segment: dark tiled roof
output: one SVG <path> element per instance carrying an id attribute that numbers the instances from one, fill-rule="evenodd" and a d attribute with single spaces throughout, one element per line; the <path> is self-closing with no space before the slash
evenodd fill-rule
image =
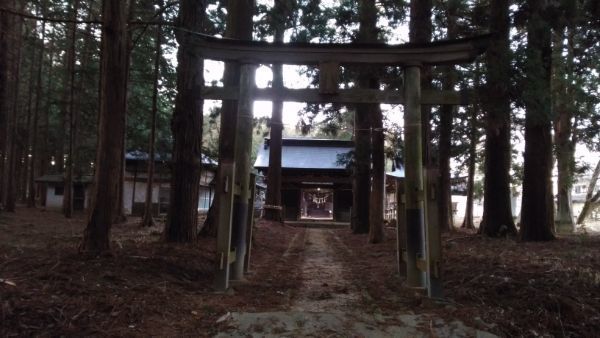
<path id="1" fill-rule="evenodd" d="M 147 161 L 149 157 L 148 153 L 138 150 L 134 150 L 126 153 L 125 158 L 126 160 L 137 161 Z M 209 157 L 202 153 L 202 164 L 209 166 L 217 166 L 219 162 Z M 171 157 L 170 154 L 166 154 L 162 155 L 155 152 L 155 161 L 159 162 L 162 161 L 169 161 Z"/>
<path id="2" fill-rule="evenodd" d="M 50 174 L 48 175 L 44 175 L 35 179 L 36 182 L 47 183 L 63 183 L 65 179 L 63 175 L 61 174 Z M 91 183 L 93 179 L 93 176 L 85 175 L 83 176 L 77 176 L 73 177 L 74 184 L 75 183 Z"/>
<path id="3" fill-rule="evenodd" d="M 282 168 L 297 169 L 346 170 L 345 164 L 338 161 L 340 157 L 347 154 L 355 148 L 352 141 L 324 139 L 300 138 L 284 138 L 282 141 Z M 267 137 L 259 149 L 254 167 L 258 169 L 268 168 L 269 162 L 269 139 Z"/>

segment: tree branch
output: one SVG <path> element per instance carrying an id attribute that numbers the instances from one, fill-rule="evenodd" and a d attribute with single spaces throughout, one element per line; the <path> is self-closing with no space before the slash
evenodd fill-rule
<path id="1" fill-rule="evenodd" d="M 50 22 L 59 23 L 64 23 L 87 24 L 101 24 L 103 21 L 95 20 L 75 20 L 43 17 L 27 13 L 23 13 L 10 9 L 4 8 L 0 8 L 0 12 L 2 12 L 28 19 Z"/>
<path id="2" fill-rule="evenodd" d="M 133 50 L 141 38 L 145 33 L 150 25 L 152 24 L 156 25 L 155 21 L 150 21 L 150 23 L 146 24 L 142 27 L 142 31 L 133 39 L 132 46 Z M 162 16 L 167 9 L 177 4 L 177 2 L 173 1 L 160 8 L 158 12 L 153 15 L 152 20 L 158 18 L 156 17 Z M 158 23 L 159 26 L 174 26 L 174 24 L 172 23 L 166 24 Z M 160 23 L 163 20 L 159 20 Z"/>
<path id="3" fill-rule="evenodd" d="M 101 20 L 75 20 L 56 18 L 39 16 L 28 13 L 19 12 L 11 9 L 4 8 L 0 8 L 0 12 L 2 12 L 21 17 L 27 19 L 50 22 L 55 23 L 63 23 L 86 24 L 101 24 L 104 22 Z M 128 22 L 131 25 L 146 25 L 144 26 L 155 25 L 170 26 L 174 27 L 177 25 L 173 22 L 167 21 L 142 21 L 136 20 Z M 174 1 L 163 8 L 162 11 L 175 4 Z M 158 13 L 153 16 L 155 17 L 161 13 Z"/>

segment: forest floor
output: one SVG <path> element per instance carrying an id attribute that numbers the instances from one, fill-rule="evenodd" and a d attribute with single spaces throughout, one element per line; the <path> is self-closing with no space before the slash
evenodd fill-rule
<path id="1" fill-rule="evenodd" d="M 228 293 L 217 293 L 212 289 L 215 249 L 214 239 L 202 238 L 193 246 L 161 243 L 161 226 L 140 230 L 134 217 L 128 223 L 113 226 L 112 254 L 100 257 L 86 257 L 77 252 L 85 219 L 80 214 L 68 222 L 58 212 L 19 208 L 16 214 L 0 213 L 0 336 L 78 336 L 89 335 L 112 336 L 245 336 L 250 333 L 256 336 L 387 336 L 400 335 L 423 336 L 470 336 L 487 332 L 502 336 L 595 336 L 600 330 L 600 236 L 591 233 L 564 237 L 550 243 L 522 243 L 512 239 L 487 239 L 470 232 L 458 231 L 443 235 L 444 254 L 443 273 L 445 295 L 444 299 L 430 300 L 417 290 L 406 288 L 396 272 L 395 229 L 387 228 L 384 244 L 368 245 L 366 235 L 353 235 L 346 229 L 304 229 L 260 221 L 256 226 L 252 258 L 252 272 L 245 281 L 236 283 Z"/>

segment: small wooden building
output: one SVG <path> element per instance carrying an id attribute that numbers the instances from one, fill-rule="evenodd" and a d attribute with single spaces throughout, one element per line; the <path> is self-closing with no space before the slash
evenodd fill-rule
<path id="1" fill-rule="evenodd" d="M 125 155 L 126 163 L 124 182 L 124 207 L 126 214 L 142 215 L 144 211 L 148 179 L 147 170 L 148 153 L 140 151 L 130 151 Z M 169 204 L 170 194 L 170 178 L 169 158 L 165 156 L 161 156 L 157 154 L 155 157 L 155 173 L 153 181 L 152 194 L 153 211 L 154 209 L 156 214 L 166 213 Z M 214 193 L 213 180 L 215 176 L 217 167 L 217 162 L 202 154 L 202 164 L 199 195 L 198 211 L 202 213 L 208 211 L 214 197 Z"/>
<path id="2" fill-rule="evenodd" d="M 141 151 L 130 151 L 125 154 L 125 167 L 123 193 L 123 206 L 126 214 L 137 215 L 142 215 L 145 207 L 146 187 L 148 179 L 147 170 L 148 154 Z M 155 172 L 152 190 L 152 196 L 153 210 L 155 215 L 166 213 L 169 204 L 170 194 L 170 178 L 169 158 L 156 154 L 155 159 Z M 217 162 L 203 154 L 199 194 L 198 211 L 202 213 L 207 212 L 214 198 L 214 179 L 217 168 Z M 36 183 L 44 185 L 46 208 L 62 208 L 64 189 L 64 177 L 61 173 L 52 175 L 46 175 L 36 178 Z M 73 200 L 74 210 L 85 210 L 88 206 L 93 176 L 75 176 L 74 181 Z"/>
<path id="3" fill-rule="evenodd" d="M 353 141 L 305 138 L 283 138 L 282 143 L 282 183 L 281 190 L 284 219 L 290 221 L 318 221 L 349 222 L 351 217 L 352 197 L 352 186 L 351 173 L 346 167 L 345 160 L 354 148 Z M 255 168 L 266 176 L 269 165 L 269 139 L 265 138 L 264 142 L 258 150 Z"/>
<path id="4" fill-rule="evenodd" d="M 403 189 L 404 184 L 405 174 L 404 167 L 400 165 L 394 167 L 392 171 L 386 173 L 386 191 L 385 200 L 384 219 L 389 222 L 397 222 L 397 214 L 399 205 L 398 200 L 398 189 Z"/>
<path id="5" fill-rule="evenodd" d="M 45 188 L 39 190 L 43 193 L 45 193 L 45 198 L 41 199 L 45 202 L 45 208 L 55 209 L 62 208 L 63 204 L 64 190 L 64 176 L 61 174 L 46 174 L 35 179 L 35 182 L 43 186 Z M 91 190 L 92 176 L 82 175 L 84 176 L 73 176 L 73 209 L 77 211 L 83 210 L 87 208 Z"/>

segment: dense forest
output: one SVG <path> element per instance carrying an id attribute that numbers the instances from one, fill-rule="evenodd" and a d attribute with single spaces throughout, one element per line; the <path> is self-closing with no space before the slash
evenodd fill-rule
<path id="1" fill-rule="evenodd" d="M 549 4 L 535 1 L 491 1 L 405 2 L 299 1 L 261 1 L 251 6 L 252 19 L 242 27 L 242 16 L 227 2 L 209 1 L 191 4 L 195 17 L 186 19 L 183 7 L 187 2 L 130 1 L 113 10 L 107 1 L 7 1 L 2 6 L 0 70 L 2 204 L 5 211 L 13 211 L 18 200 L 30 207 L 44 204 L 44 195 L 34 179 L 49 173 L 63 174 L 68 187 L 74 179 L 120 165 L 108 161 L 102 138 L 121 143 L 111 156 L 120 163 L 118 152 L 137 150 L 173 155 L 173 171 L 177 172 L 176 156 L 202 152 L 216 158 L 224 156 L 218 133 L 220 124 L 229 118 L 230 103 L 195 107 L 198 116 L 187 116 L 179 135 L 179 115 L 188 114 L 189 102 L 202 99 L 199 93 L 183 93 L 183 74 L 198 71 L 198 78 L 216 70 L 197 68 L 193 58 L 188 60 L 177 31 L 185 29 L 212 35 L 271 41 L 310 42 L 419 42 L 466 37 L 492 32 L 494 41 L 485 56 L 471 65 L 426 68 L 421 87 L 471 91 L 472 104 L 457 109 L 451 106 L 423 106 L 423 116 L 427 127 L 423 132 L 425 166 L 440 168 L 439 218 L 443 229 L 450 228 L 450 178 L 457 172 L 468 172 L 470 201 L 476 188 L 474 177 L 477 170 L 483 172 L 484 213 L 480 231 L 490 236 L 517 232 L 509 204 L 511 189 L 522 185 L 523 203 L 520 221 L 522 239 L 550 239 L 556 224 L 565 229 L 573 228 L 569 194 L 574 175 L 592 169 L 575 159 L 576 147 L 598 151 L 599 118 L 598 87 L 598 4 L 594 1 L 561 1 Z M 393 117 L 393 109 L 383 114 L 377 106 L 351 106 L 308 104 L 299 113 L 297 125 L 285 132 L 353 138 L 357 145 L 351 162 L 355 180 L 355 204 L 376 206 L 378 198 L 364 199 L 371 190 L 371 174 L 380 172 L 386 158 L 402 158 L 402 128 Z M 402 72 L 392 67 L 364 71 L 350 67 L 341 72 L 342 86 L 398 88 L 402 81 Z M 255 118 L 255 142 L 280 124 L 282 103 L 273 103 L 273 118 Z M 383 220 L 371 219 L 366 208 L 354 217 L 352 228 L 361 233 Z M 315 85 L 318 81 L 317 68 L 298 67 L 285 72 Z M 124 11 L 114 24 L 123 36 L 108 36 L 110 10 Z M 64 216 L 72 215 L 72 189 L 64 189 Z M 282 66 L 272 65 L 272 86 L 282 86 Z M 555 218 L 551 177 L 554 169 L 558 178 L 557 213 Z M 117 61 L 108 58 L 115 43 L 121 44 Z M 118 201 L 111 219 L 118 220 L 122 211 Z M 231 71 L 228 65 L 222 82 L 228 85 Z M 382 189 L 382 179 L 373 180 L 373 190 Z M 465 217 L 464 227 L 473 227 L 472 217 Z M 108 200 L 118 199 L 122 184 Z M 124 81 L 118 93 L 115 81 Z M 524 151 L 511 145 L 524 144 Z M 114 98 L 107 93 L 115 89 Z"/>
<path id="2" fill-rule="evenodd" d="M 95 259 L 119 249 L 136 247 L 119 258 L 140 269 L 177 275 L 177 288 L 192 280 L 208 286 L 214 267 L 232 261 L 232 279 L 243 279 L 252 241 L 258 242 L 257 271 L 257 297 L 236 299 L 226 306 L 236 307 L 245 302 L 261 309 L 260 297 L 279 290 L 267 283 L 284 280 L 277 288 L 301 291 L 297 281 L 311 278 L 292 261 L 271 270 L 270 258 L 290 259 L 302 239 L 336 259 L 364 265 L 350 268 L 356 279 L 367 270 L 368 289 L 384 311 L 389 303 L 382 294 L 396 288 L 388 288 L 394 257 L 384 259 L 390 270 L 375 271 L 380 256 L 401 248 L 388 239 L 396 234 L 385 220 L 386 172 L 411 166 L 405 160 L 418 148 L 420 189 L 405 192 L 426 207 L 427 217 L 446 238 L 443 247 L 455 261 L 475 256 L 454 252 L 452 246 L 471 235 L 484 240 L 475 250 L 493 250 L 498 259 L 513 259 L 532 242 L 558 241 L 534 248 L 539 257 L 562 250 L 561 244 L 578 252 L 589 247 L 573 245 L 572 233 L 584 233 L 587 220 L 600 206 L 600 157 L 600 2 L 593 0 L 357 0 L 127 0 L 3 0 L 0 4 L 0 225 L 12 215 L 46 212 L 47 187 L 40 178 L 57 177 L 64 187 L 60 220 L 75 238 L 72 222 L 82 221 L 81 233 L 77 232 L 77 262 L 65 257 L 71 269 L 82 269 L 79 258 Z M 252 165 L 264 137 L 271 139 L 264 217 L 268 222 L 282 220 L 282 137 L 307 137 L 353 140 L 354 150 L 338 159 L 352 176 L 352 207 L 348 233 L 300 236 L 301 229 L 259 227 L 256 239 L 249 206 Z M 470 64 L 418 65 L 419 73 L 391 65 L 361 64 L 288 65 L 283 58 L 279 63 L 255 65 L 202 59 L 197 36 L 304 46 L 311 44 L 344 44 L 349 46 L 424 45 L 445 40 L 482 41 L 481 54 Z M 460 98 L 461 104 L 422 104 L 418 103 L 422 129 L 406 123 L 405 106 L 398 104 L 286 103 L 280 98 L 252 105 L 251 89 L 257 84 L 281 93 L 284 88 L 403 91 L 418 74 L 421 87 L 407 89 L 425 98 L 437 92 Z M 536 315 L 549 322 L 558 308 L 558 323 L 548 331 L 567 336 L 595 332 L 594 319 L 573 325 L 576 314 L 592 310 L 598 294 L 587 297 L 556 298 Z M 126 214 L 124 196 L 128 154 L 143 154 L 146 185 L 144 211 L 139 219 Z M 450 294 L 474 306 L 457 317 L 467 318 L 485 302 L 460 289 L 460 284 L 496 282 L 486 271 L 467 281 L 455 271 L 446 271 Z M 199 217 L 199 197 L 204 156 L 215 162 L 217 194 L 206 216 Z M 168 169 L 168 207 L 161 220 L 155 219 L 152 182 L 161 180 L 158 157 Z M 11 332 L 33 333 L 14 310 L 27 297 L 14 293 L 10 303 L 3 303 L 0 318 L 9 318 Z M 21 283 L 47 279 L 66 285 L 48 287 L 71 288 L 78 277 L 59 277 L 60 261 L 38 263 L 48 275 L 17 280 Z M 104 260 L 86 267 L 102 275 L 97 280 L 121 283 L 119 277 L 103 270 L 107 266 L 134 280 L 141 276 Z M 462 224 L 454 219 L 453 184 L 459 179 L 465 185 L 466 202 Z M 91 184 L 84 217 L 74 211 L 75 187 L 88 178 Z M 227 258 L 212 251 L 219 221 L 228 218 Z M 141 237 L 159 232 L 161 248 L 140 247 L 137 235 L 123 235 L 132 218 Z M 204 100 L 205 88 L 221 87 L 240 89 L 238 99 Z M 589 177 L 581 211 L 573 211 L 572 191 L 579 177 Z M 538 335 L 506 319 L 507 327 L 489 329 L 504 335 Z M 20 271 L 0 259 L 0 288 L 18 287 L 3 271 Z M 581 288 L 586 289 L 599 276 L 591 257 Z M 477 292 L 509 292 L 504 279 L 493 285 L 481 283 Z M 66 307 L 70 317 L 53 329 L 83 320 L 82 312 Z M 436 311 L 440 306 L 403 296 L 402 302 Z M 516 287 L 545 297 L 544 285 L 532 290 L 533 278 Z M 57 315 L 46 309 L 39 322 L 52 323 Z M 474 217 L 475 200 L 483 201 L 481 217 Z M 568 307 L 566 331 L 561 320 L 561 306 Z M 216 313 L 206 304 L 207 319 L 214 325 Z M 508 316 L 514 305 L 504 303 L 501 316 Z M 200 331 L 158 331 L 166 336 Z M 173 260 L 156 263 L 156 251 Z M 214 297 L 209 305 L 229 313 Z M 493 321 L 494 310 L 485 309 L 484 320 Z M 116 305 L 104 306 L 121 321 Z M 333 81 L 326 67 L 339 67 Z M 32 261 L 48 254 L 32 250 Z M 204 246 L 199 252 L 181 243 Z M 514 196 L 520 196 L 519 210 L 515 210 Z M 183 303 L 187 295 L 182 291 L 177 297 Z M 319 288 L 331 282 L 318 279 Z M 371 289 L 382 283 L 386 291 Z M 444 309 L 461 305 L 450 301 Z M 167 283 L 161 275 L 154 284 Z M 57 335 L 78 333 L 65 329 Z M 196 316 L 198 308 L 185 308 Z M 198 264 L 187 271 L 184 264 Z M 556 291 L 555 279 L 548 288 Z M 89 334 L 112 334 L 93 330 Z M 507 263 L 492 263 L 505 269 Z M 228 182 L 230 171 L 236 182 Z"/>

